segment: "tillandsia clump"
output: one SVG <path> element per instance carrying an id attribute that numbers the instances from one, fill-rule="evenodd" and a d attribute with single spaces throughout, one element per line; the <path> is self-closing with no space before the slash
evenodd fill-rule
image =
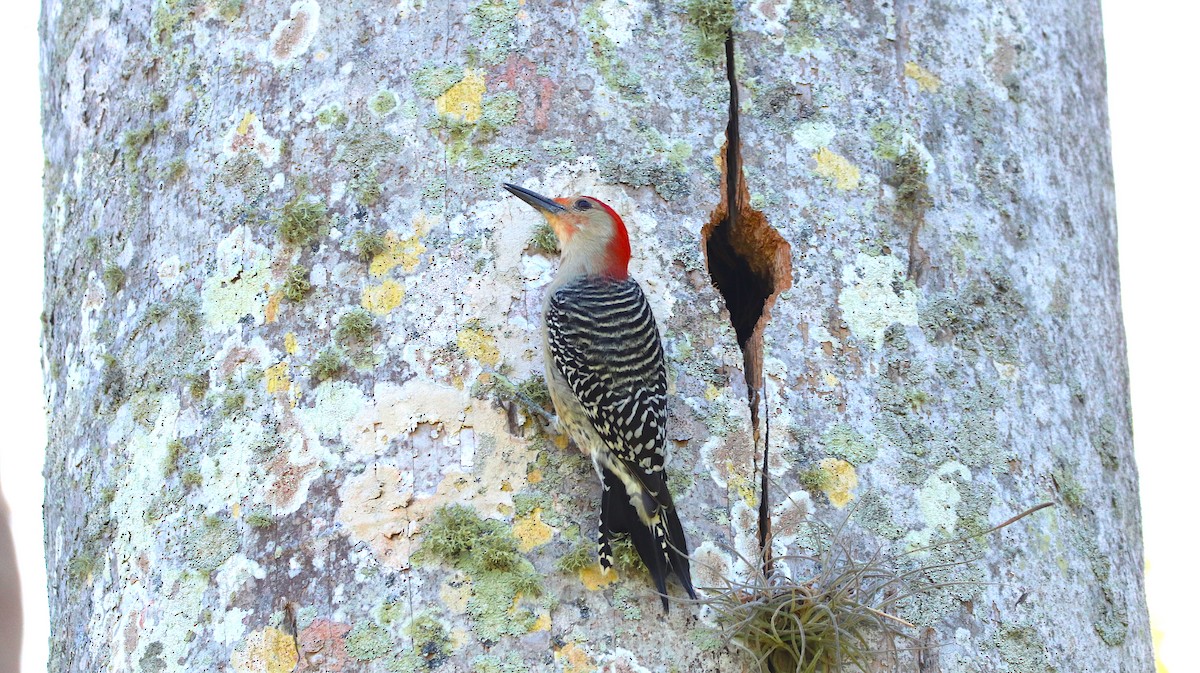
<path id="1" fill-rule="evenodd" d="M 696 602 L 714 611 L 726 637 L 752 657 L 760 671 L 774 673 L 830 673 L 853 670 L 872 671 L 887 660 L 894 660 L 901 650 L 915 651 L 924 647 L 913 633 L 917 627 L 895 615 L 906 601 L 947 585 L 924 579 L 930 572 L 973 563 L 975 559 L 925 565 L 900 572 L 900 558 L 874 553 L 861 557 L 851 548 L 843 527 L 832 529 L 812 521 L 824 548 L 810 555 L 778 556 L 761 565 L 741 559 L 756 571 L 746 579 L 724 578 L 724 587 L 702 587 L 703 598 Z M 1043 503 L 971 538 L 988 535 L 1052 503 Z M 906 552 L 905 556 L 964 541 L 960 539 Z"/>

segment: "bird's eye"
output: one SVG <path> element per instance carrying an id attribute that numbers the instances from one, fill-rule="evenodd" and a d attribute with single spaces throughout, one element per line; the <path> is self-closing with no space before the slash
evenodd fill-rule
<path id="1" fill-rule="evenodd" d="M 576 202 L 575 207 L 578 210 L 587 210 L 592 207 L 590 202 L 584 199 L 581 199 Z"/>

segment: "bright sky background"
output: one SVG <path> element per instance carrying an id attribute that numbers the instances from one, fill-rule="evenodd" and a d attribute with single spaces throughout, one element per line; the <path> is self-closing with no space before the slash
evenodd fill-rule
<path id="1" fill-rule="evenodd" d="M 1117 186 L 1122 297 L 1131 368 L 1136 447 L 1143 495 L 1142 509 L 1148 567 L 1147 586 L 1161 664 L 1178 673 L 1195 664 L 1189 653 L 1200 595 L 1194 571 L 1196 552 L 1194 502 L 1182 496 L 1196 493 L 1200 476 L 1200 434 L 1192 423 L 1200 397 L 1200 366 L 1195 355 L 1200 261 L 1200 205 L 1196 201 L 1200 139 L 1196 119 L 1200 106 L 1195 87 L 1200 64 L 1193 31 L 1200 22 L 1200 9 L 1188 2 L 1104 0 L 1113 148 Z M 43 487 L 40 475 L 45 434 L 39 350 L 42 266 L 42 200 L 36 29 L 39 2 L 18 0 L 0 25 L 0 53 L 8 102 L 0 110 L 4 139 L 5 240 L 9 253 L 0 265 L 0 280 L 9 327 L 0 332 L 5 364 L 0 396 L 5 421 L 0 460 L 0 484 L 11 509 L 22 580 L 26 617 L 22 673 L 45 672 L 47 631 L 40 511 Z"/>

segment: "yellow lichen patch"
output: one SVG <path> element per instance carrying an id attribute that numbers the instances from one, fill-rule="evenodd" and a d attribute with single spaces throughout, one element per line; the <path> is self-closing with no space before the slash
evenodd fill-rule
<path id="1" fill-rule="evenodd" d="M 298 351 L 298 347 L 295 333 L 289 332 L 284 335 L 284 343 L 285 351 L 290 355 L 295 355 Z"/>
<path id="2" fill-rule="evenodd" d="M 816 162 L 816 174 L 833 182 L 838 189 L 845 190 L 853 190 L 858 188 L 860 179 L 860 170 L 844 157 L 833 152 L 827 148 L 821 148 L 812 156 Z"/>
<path id="3" fill-rule="evenodd" d="M 394 280 L 388 279 L 379 285 L 369 286 L 363 289 L 361 299 L 361 305 L 369 311 L 377 315 L 385 315 L 401 305 L 405 296 L 405 290 L 403 286 Z"/>
<path id="4" fill-rule="evenodd" d="M 494 336 L 480 328 L 468 328 L 458 332 L 457 343 L 458 347 L 468 356 L 486 365 L 494 366 L 498 363 L 500 355 Z"/>
<path id="5" fill-rule="evenodd" d="M 935 93 L 939 90 L 942 83 L 938 77 L 923 67 L 911 61 L 905 63 L 904 71 L 906 76 L 914 80 L 921 91 Z"/>
<path id="6" fill-rule="evenodd" d="M 286 392 L 290 389 L 291 381 L 289 375 L 289 370 L 287 362 L 281 362 L 266 369 L 265 374 L 267 393 Z"/>
<path id="7" fill-rule="evenodd" d="M 513 533 L 517 540 L 520 551 L 527 552 L 550 541 L 553 536 L 553 529 L 541 520 L 541 508 L 535 508 L 530 515 L 515 519 L 513 526 Z"/>
<path id="8" fill-rule="evenodd" d="M 579 578 L 587 590 L 591 591 L 595 591 L 605 586 L 616 582 L 619 578 L 618 572 L 614 569 L 610 569 L 606 571 L 597 563 L 590 566 L 578 570 Z"/>
<path id="9" fill-rule="evenodd" d="M 563 663 L 563 673 L 590 673 L 597 670 L 596 665 L 587 652 L 574 643 L 569 643 L 555 653 L 555 658 Z"/>
<path id="10" fill-rule="evenodd" d="M 543 479 L 543 475 L 542 471 L 538 469 L 534 469 L 527 474 L 527 480 L 529 484 L 535 484 L 540 483 Z"/>
<path id="11" fill-rule="evenodd" d="M 549 613 L 544 613 L 539 615 L 534 623 L 530 628 L 530 632 L 547 631 L 551 630 L 552 622 Z"/>
<path id="12" fill-rule="evenodd" d="M 452 118 L 471 123 L 476 123 L 480 119 L 482 112 L 482 99 L 486 89 L 486 82 L 482 72 L 469 70 L 462 79 L 435 100 L 436 111 L 441 116 Z"/>
<path id="13" fill-rule="evenodd" d="M 420 260 L 420 255 L 427 249 L 416 236 L 401 239 L 394 232 L 388 232 L 385 236 L 386 248 L 374 256 L 369 268 L 370 276 L 381 277 L 399 265 L 404 273 L 408 273 L 415 269 Z"/>
<path id="14" fill-rule="evenodd" d="M 728 467 L 730 474 L 728 481 L 729 488 L 735 491 L 742 500 L 749 506 L 753 508 L 758 506 L 757 491 L 751 480 L 741 473 L 734 470 L 731 463 Z"/>
<path id="15" fill-rule="evenodd" d="M 840 380 L 836 376 L 831 373 L 827 372 L 823 372 L 823 379 L 826 385 L 830 387 L 834 387 L 840 384 Z"/>
<path id="16" fill-rule="evenodd" d="M 720 395 L 720 390 L 716 386 L 711 383 L 709 383 L 706 388 L 704 395 L 705 399 L 710 402 L 715 401 Z"/>
<path id="17" fill-rule="evenodd" d="M 238 671 L 248 673 L 289 673 L 297 668 L 298 654 L 294 638 L 281 630 L 273 627 L 268 627 L 263 630 L 253 632 L 245 638 L 243 649 L 235 650 L 231 658 L 231 666 Z"/>
<path id="18" fill-rule="evenodd" d="M 439 596 L 443 605 L 451 612 L 457 614 L 465 613 L 469 601 L 473 594 L 471 579 L 461 572 L 457 572 L 439 586 Z"/>
<path id="19" fill-rule="evenodd" d="M 833 458 L 825 458 L 820 461 L 819 466 L 822 473 L 821 487 L 833 505 L 839 508 L 843 507 L 853 499 L 853 491 L 857 485 L 857 476 L 854 466 L 845 460 Z"/>

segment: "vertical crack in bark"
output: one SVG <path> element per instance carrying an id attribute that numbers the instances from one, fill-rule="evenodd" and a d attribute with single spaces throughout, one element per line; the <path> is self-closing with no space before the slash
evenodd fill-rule
<path id="1" fill-rule="evenodd" d="M 764 329 L 770 318 L 770 309 L 779 293 L 791 286 L 790 245 L 768 222 L 764 214 L 752 207 L 742 168 L 738 87 L 736 75 L 734 41 L 731 30 L 725 44 L 727 77 L 730 85 L 730 101 L 726 143 L 723 149 L 722 201 L 714 211 L 702 232 L 706 260 L 713 284 L 723 297 L 740 347 L 743 353 L 754 443 L 762 447 L 762 463 L 755 467 L 760 470 L 759 529 L 758 539 L 763 555 L 764 570 L 770 572 L 770 502 L 768 488 L 769 422 L 760 410 L 764 405 L 762 363 Z"/>

